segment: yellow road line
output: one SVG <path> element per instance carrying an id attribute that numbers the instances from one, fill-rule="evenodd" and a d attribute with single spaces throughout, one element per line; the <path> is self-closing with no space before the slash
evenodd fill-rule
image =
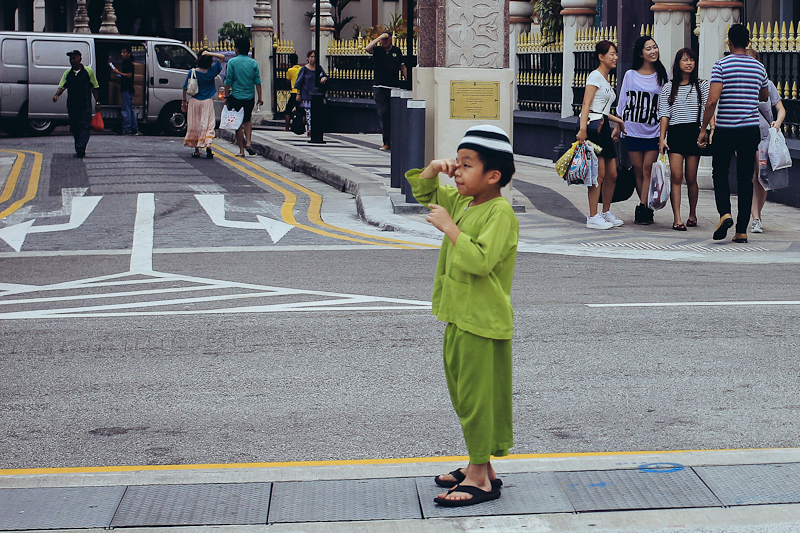
<path id="1" fill-rule="evenodd" d="M 0 469 L 0 476 L 15 475 L 90 473 L 113 473 L 139 471 L 232 469 L 290 467 L 335 466 L 379 465 L 468 461 L 469 456 L 444 456 L 442 457 L 432 457 L 344 460 L 238 463 L 169 465 L 110 466 L 92 467 L 39 468 L 19 469 Z M 694 453 L 743 452 L 780 450 L 784 448 L 765 448 L 761 449 L 737 449 L 634 451 L 527 454 L 512 454 L 505 457 L 492 459 L 507 461 L 525 459 L 563 459 L 589 457 L 600 457 L 640 455 L 660 455 Z"/>
<path id="2" fill-rule="evenodd" d="M 298 190 L 309 196 L 310 200 L 309 208 L 307 213 L 310 221 L 317 225 L 340 232 L 371 239 L 408 245 L 427 247 L 434 248 L 439 248 L 439 245 L 423 244 L 360 233 L 352 230 L 331 225 L 322 220 L 321 215 L 322 196 L 308 189 L 307 188 L 245 159 L 244 162 L 248 165 Z M 233 153 L 223 148 L 217 147 L 217 149 L 233 157 Z"/>
<path id="3" fill-rule="evenodd" d="M 28 187 L 25 196 L 21 199 L 17 201 L 0 213 L 0 219 L 4 218 L 19 209 L 26 203 L 36 197 L 38 189 L 38 185 L 41 173 L 42 163 L 43 157 L 41 153 L 28 151 L 21 151 L 25 153 L 34 155 L 34 161 L 30 176 L 28 183 Z"/>
<path id="4" fill-rule="evenodd" d="M 224 156 L 217 156 L 223 161 L 240 171 L 254 178 L 271 187 L 285 196 L 286 199 L 282 206 L 281 212 L 283 219 L 286 223 L 313 233 L 338 239 L 372 245 L 406 249 L 415 249 L 417 245 L 410 243 L 405 243 L 406 245 L 369 241 L 353 238 L 343 235 L 339 235 L 303 224 L 297 221 L 293 214 L 293 209 L 298 197 L 292 192 L 272 181 L 267 179 L 244 167 L 234 160 Z M 225 150 L 218 148 L 218 151 L 230 153 Z"/>
<path id="5" fill-rule="evenodd" d="M 0 150 L 0 151 L 8 153 L 13 153 L 17 155 L 16 159 L 8 178 L 3 191 L 0 195 L 0 203 L 4 202 L 11 198 L 15 188 L 18 177 L 21 172 L 24 161 L 26 157 L 24 153 L 16 150 Z"/>

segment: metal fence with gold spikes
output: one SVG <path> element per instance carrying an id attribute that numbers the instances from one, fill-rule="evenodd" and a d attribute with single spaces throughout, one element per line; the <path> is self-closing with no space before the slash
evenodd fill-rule
<path id="1" fill-rule="evenodd" d="M 748 23 L 751 39 L 750 47 L 758 52 L 760 60 L 764 65 L 770 78 L 778 90 L 786 110 L 786 117 L 782 128 L 786 137 L 800 138 L 800 100 L 798 100 L 797 87 L 800 80 L 800 23 L 789 22 L 787 27 L 787 22 Z"/>
<path id="2" fill-rule="evenodd" d="M 234 45 L 233 41 L 226 40 L 224 41 L 218 41 L 212 44 L 206 36 L 203 41 L 189 41 L 184 43 L 194 52 L 198 53 L 205 49 L 217 53 L 229 51 L 234 51 Z"/>
<path id="3" fill-rule="evenodd" d="M 373 97 L 374 60 L 372 55 L 365 50 L 371 39 L 360 36 L 358 38 L 347 40 L 330 41 L 326 52 L 327 58 L 327 70 L 330 79 L 327 89 L 327 94 L 332 97 L 347 98 L 363 98 L 368 99 Z M 394 37 L 393 44 L 399 48 L 404 56 L 407 50 L 407 40 Z M 404 82 L 401 73 L 397 82 L 402 86 Z M 417 55 L 417 43 L 414 42 L 414 55 Z"/>
<path id="4" fill-rule="evenodd" d="M 292 40 L 273 39 L 273 52 L 272 56 L 273 64 L 273 101 L 274 109 L 279 112 L 286 108 L 286 104 L 291 95 L 292 88 L 286 77 L 287 71 L 292 65 L 290 59 L 290 55 L 296 53 Z"/>
<path id="5" fill-rule="evenodd" d="M 519 109 L 533 111 L 553 112 L 560 113 L 561 107 L 561 89 L 563 73 L 563 32 L 550 35 L 539 33 L 525 33 L 518 36 L 517 49 L 517 88 Z"/>
<path id="6" fill-rule="evenodd" d="M 607 27 L 605 28 L 591 28 L 579 30 L 576 34 L 574 55 L 575 61 L 574 73 L 571 82 L 573 93 L 573 100 L 572 107 L 574 115 L 579 115 L 582 107 L 586 81 L 589 74 L 598 67 L 598 61 L 594 46 L 600 41 L 607 40 L 617 46 L 617 27 Z M 609 80 L 613 88 L 616 83 L 615 72 L 613 70 Z M 642 31 L 643 35 L 645 31 L 644 25 Z"/>

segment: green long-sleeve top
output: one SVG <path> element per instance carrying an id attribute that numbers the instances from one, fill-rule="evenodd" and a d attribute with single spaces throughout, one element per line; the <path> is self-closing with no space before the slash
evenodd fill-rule
<path id="1" fill-rule="evenodd" d="M 432 300 L 432 312 L 440 320 L 453 323 L 460 329 L 483 337 L 495 339 L 511 339 L 513 334 L 513 313 L 510 297 L 519 232 L 517 219 L 508 201 L 503 196 L 469 208 L 472 197 L 460 195 L 455 187 L 440 185 L 438 177 L 431 179 L 420 179 L 421 169 L 412 169 L 405 174 L 417 201 L 425 205 L 435 203 L 445 208 L 461 231 L 455 245 L 445 236 L 440 252 L 435 277 Z"/>

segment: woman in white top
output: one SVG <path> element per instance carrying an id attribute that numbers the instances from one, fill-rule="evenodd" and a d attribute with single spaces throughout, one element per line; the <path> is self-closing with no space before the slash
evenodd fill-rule
<path id="1" fill-rule="evenodd" d="M 786 116 L 786 111 L 776 87 L 772 81 L 768 79 L 769 101 L 759 102 L 758 106 L 759 112 L 759 125 L 762 142 L 769 137 L 769 129 L 773 128 L 779 130 Z M 751 206 L 751 215 L 753 219 L 751 227 L 751 233 L 763 233 L 763 227 L 761 217 L 761 213 L 766 201 L 767 193 L 758 177 L 759 173 L 759 163 L 757 156 L 753 182 L 753 198 Z M 759 55 L 755 50 L 748 48 L 745 53 L 759 61 Z M 774 106 L 777 111 L 777 117 L 773 117 L 772 109 Z"/>
<path id="2" fill-rule="evenodd" d="M 616 46 L 609 41 L 604 40 L 596 43 L 596 51 L 599 61 L 599 67 L 590 73 L 587 78 L 583 103 L 579 120 L 579 130 L 575 138 L 581 142 L 588 140 L 602 148 L 602 152 L 598 155 L 598 185 L 588 187 L 589 213 L 586 226 L 591 229 L 606 229 L 622 225 L 623 221 L 614 216 L 610 209 L 616 183 L 617 173 L 616 167 L 614 141 L 618 139 L 622 120 L 611 114 L 610 110 L 616 95 L 608 80 L 609 72 L 616 67 L 618 56 Z M 603 211 L 598 214 L 598 206 L 601 190 L 603 194 Z M 616 123 L 612 131 L 609 121 Z"/>
<path id="3" fill-rule="evenodd" d="M 703 114 L 709 91 L 709 81 L 699 80 L 696 68 L 697 62 L 695 53 L 689 48 L 683 48 L 676 53 L 672 71 L 672 80 L 664 85 L 659 100 L 660 133 L 659 153 L 669 153 L 669 159 L 671 178 L 671 192 L 670 196 L 674 219 L 672 229 L 685 232 L 687 228 L 697 226 L 696 206 L 698 201 L 699 189 L 697 181 L 697 174 L 701 152 L 696 142 L 703 118 Z M 689 215 L 684 225 L 680 212 L 682 181 L 685 174 L 689 204 Z"/>
<path id="4" fill-rule="evenodd" d="M 632 68 L 625 73 L 617 105 L 617 111 L 624 120 L 625 128 L 624 132 L 626 145 L 635 172 L 637 189 L 641 203 L 637 206 L 635 214 L 635 224 L 652 224 L 654 211 L 647 206 L 651 169 L 658 156 L 659 129 L 658 110 L 658 100 L 663 86 L 668 80 L 668 74 L 659 57 L 659 49 L 652 37 L 646 35 L 638 38 L 634 44 Z"/>

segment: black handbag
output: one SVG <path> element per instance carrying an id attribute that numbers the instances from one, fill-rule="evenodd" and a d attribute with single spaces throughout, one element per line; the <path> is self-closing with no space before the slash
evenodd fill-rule
<path id="1" fill-rule="evenodd" d="M 612 199 L 612 203 L 620 202 L 628 200 L 632 195 L 635 189 L 635 175 L 633 167 L 619 167 L 617 170 L 617 178 Z M 599 203 L 602 203 L 602 191 L 601 191 Z"/>
<path id="2" fill-rule="evenodd" d="M 292 116 L 290 127 L 290 130 L 294 133 L 298 135 L 302 135 L 306 133 L 305 114 L 305 110 L 301 107 L 297 106 L 294 110 Z"/>

